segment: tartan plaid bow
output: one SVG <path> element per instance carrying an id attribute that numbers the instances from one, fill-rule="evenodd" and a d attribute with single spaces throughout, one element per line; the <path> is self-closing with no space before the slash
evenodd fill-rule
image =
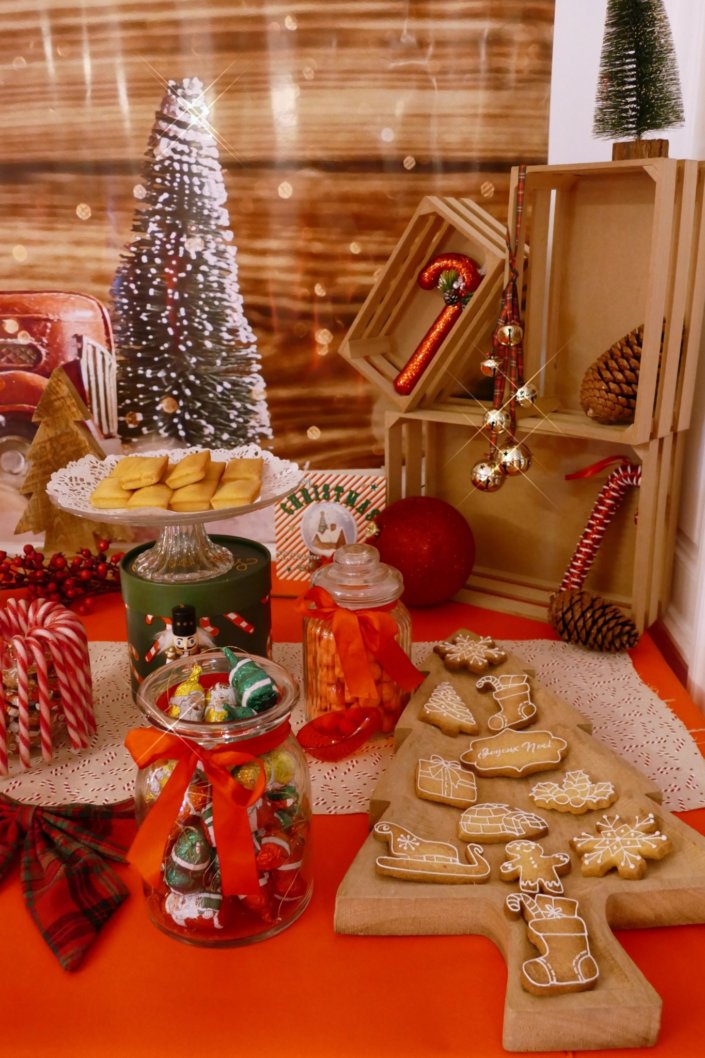
<path id="1" fill-rule="evenodd" d="M 8 874 L 17 853 L 21 850 L 21 882 L 26 905 L 37 926 L 65 970 L 76 970 L 101 928 L 128 895 L 129 890 L 103 857 L 122 862 L 135 832 L 133 801 L 112 805 L 70 804 L 52 807 L 45 807 L 22 804 L 0 794 L 0 881 Z"/>

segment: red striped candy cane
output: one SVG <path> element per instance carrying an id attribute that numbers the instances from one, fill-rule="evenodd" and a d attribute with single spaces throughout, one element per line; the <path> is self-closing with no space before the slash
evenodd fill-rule
<path id="1" fill-rule="evenodd" d="M 40 729 L 40 743 L 42 758 L 48 762 L 52 757 L 52 747 L 51 702 L 48 675 L 48 666 L 45 653 L 40 644 L 31 635 L 26 639 L 34 659 L 37 677 Z"/>
<path id="2" fill-rule="evenodd" d="M 217 636 L 220 630 L 212 625 L 208 616 L 205 616 L 200 619 L 198 623 L 200 628 L 201 628 L 211 636 Z"/>
<path id="3" fill-rule="evenodd" d="M 605 533 L 612 519 L 621 506 L 629 489 L 641 485 L 641 467 L 625 461 L 610 473 L 598 495 L 590 516 L 563 577 L 559 590 L 580 589 L 583 585 L 596 556 Z M 588 472 L 583 471 L 566 476 L 571 479 L 586 477 L 593 468 L 588 468 Z"/>
<path id="4" fill-rule="evenodd" d="M 0 775 L 8 775 L 9 765 L 7 745 L 7 712 L 8 704 L 4 695 L 4 692 L 0 686 Z M 0 644 L 0 649 L 4 648 L 4 644 Z"/>
<path id="5" fill-rule="evenodd" d="M 24 639 L 19 635 L 14 635 L 11 640 L 15 656 L 18 685 L 17 689 L 18 707 L 18 750 L 21 766 L 26 769 L 31 766 L 31 753 L 29 723 L 29 681 L 28 676 L 29 658 Z"/>
<path id="6" fill-rule="evenodd" d="M 86 744 L 82 720 L 82 713 L 79 708 L 74 691 L 69 680 L 67 669 L 60 647 L 52 633 L 45 629 L 34 629 L 33 636 L 45 644 L 50 652 L 58 684 L 62 709 L 65 717 L 71 746 L 74 749 L 84 748 Z"/>
<path id="7" fill-rule="evenodd" d="M 253 634 L 255 630 L 254 626 L 238 613 L 235 612 L 225 613 L 224 617 L 237 627 L 248 634 Z"/>
<path id="8" fill-rule="evenodd" d="M 57 638 L 59 644 L 64 648 L 70 677 L 77 690 L 78 706 L 81 716 L 82 726 L 86 733 L 95 731 L 95 723 L 92 711 L 92 690 L 89 673 L 90 669 L 87 660 L 87 652 L 84 647 L 84 639 L 69 622 L 56 620 L 53 631 Z"/>

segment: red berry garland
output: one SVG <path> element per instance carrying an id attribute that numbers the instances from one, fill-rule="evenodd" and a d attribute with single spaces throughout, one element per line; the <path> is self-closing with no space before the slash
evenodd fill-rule
<path id="1" fill-rule="evenodd" d="M 97 553 L 85 547 L 76 556 L 68 557 L 59 552 L 47 557 L 31 544 L 25 544 L 21 554 L 10 556 L 4 551 L 0 551 L 0 589 L 26 589 L 26 597 L 30 600 L 40 597 L 67 605 L 75 604 L 79 613 L 86 614 L 92 609 L 92 596 L 120 589 L 119 569 L 122 553 L 107 555 L 110 544 L 108 540 L 100 539 L 97 544 Z"/>

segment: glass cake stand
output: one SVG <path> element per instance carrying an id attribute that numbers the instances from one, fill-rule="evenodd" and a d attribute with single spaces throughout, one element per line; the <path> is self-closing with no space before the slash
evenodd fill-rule
<path id="1" fill-rule="evenodd" d="M 158 531 L 156 542 L 135 559 L 131 570 L 143 579 L 163 583 L 184 583 L 212 579 L 226 573 L 233 567 L 234 557 L 230 550 L 212 540 L 204 529 L 206 523 L 235 517 L 265 508 L 283 499 L 302 485 L 303 473 L 296 463 L 276 457 L 254 445 L 232 449 L 211 449 L 212 460 L 226 462 L 232 458 L 261 456 L 263 461 L 260 496 L 252 503 L 241 506 L 185 513 L 152 508 L 102 510 L 91 506 L 90 498 L 97 484 L 109 474 L 121 457 L 114 454 L 101 460 L 91 454 L 71 463 L 52 474 L 47 486 L 47 493 L 56 506 L 70 514 L 109 524 L 151 528 Z M 140 452 L 145 456 L 166 455 L 174 463 L 188 454 L 202 449 L 193 447 L 188 449 L 161 449 Z"/>

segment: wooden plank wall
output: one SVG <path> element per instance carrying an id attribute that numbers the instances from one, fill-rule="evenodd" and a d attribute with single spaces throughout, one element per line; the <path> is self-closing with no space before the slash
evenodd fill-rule
<path id="1" fill-rule="evenodd" d="M 166 79 L 197 76 L 210 86 L 213 123 L 220 137 L 246 311 L 259 339 L 278 454 L 328 467 L 381 465 L 383 458 L 383 416 L 376 393 L 334 352 L 366 295 L 377 269 L 385 262 L 420 198 L 426 194 L 471 196 L 504 221 L 511 164 L 545 162 L 554 0 L 267 0 L 245 3 L 234 0 L 80 0 L 0 0 L 3 52 L 0 74 L 0 289 L 78 289 L 108 301 L 109 286 L 130 228 L 143 153 Z"/>

